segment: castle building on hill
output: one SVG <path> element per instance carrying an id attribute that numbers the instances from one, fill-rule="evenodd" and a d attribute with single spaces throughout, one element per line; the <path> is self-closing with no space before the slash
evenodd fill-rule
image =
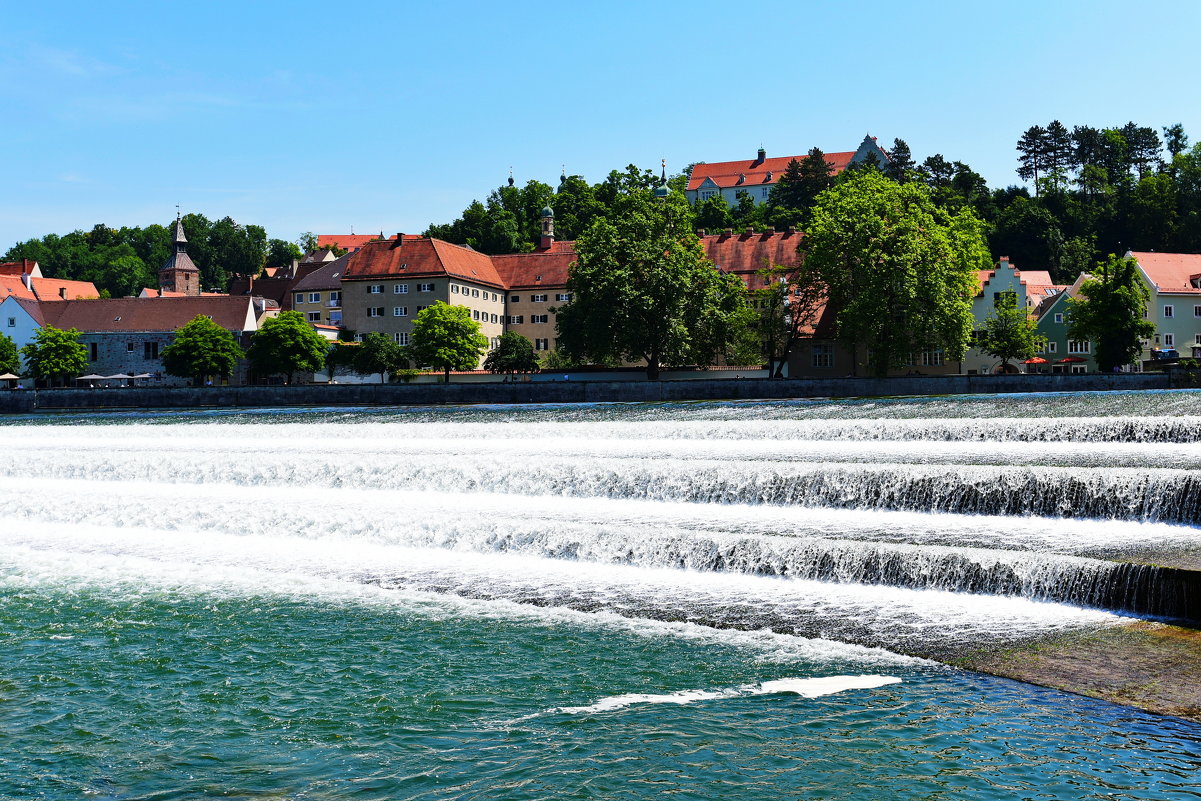
<path id="1" fill-rule="evenodd" d="M 734 161 L 696 164 L 692 170 L 685 194 L 691 204 L 707 200 L 720 194 L 731 207 L 737 207 L 739 193 L 747 193 L 758 206 L 767 202 L 772 188 L 783 174 L 792 160 L 803 161 L 805 155 L 768 158 L 765 149 L 759 148 L 756 159 L 749 161 Z M 878 146 L 876 138 L 867 135 L 855 151 L 824 154 L 825 159 L 833 165 L 835 175 L 852 165 L 874 158 L 881 166 L 889 160 L 888 154 Z"/>

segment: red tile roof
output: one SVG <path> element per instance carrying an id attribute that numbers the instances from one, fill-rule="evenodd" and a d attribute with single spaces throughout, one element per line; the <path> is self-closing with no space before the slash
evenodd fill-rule
<path id="1" fill-rule="evenodd" d="M 0 275 L 0 301 L 9 296 L 34 300 L 36 297 L 29 287 L 26 286 L 21 278 L 7 275 Z"/>
<path id="2" fill-rule="evenodd" d="M 255 317 L 251 299 L 246 297 L 211 296 L 207 297 L 122 298 L 118 299 L 74 300 L 41 303 L 41 311 L 48 324 L 61 329 L 74 328 L 82 332 L 161 331 L 175 331 L 199 315 L 208 315 L 221 327 L 231 331 L 253 330 Z"/>
<path id="3" fill-rule="evenodd" d="M 347 259 L 342 278 L 343 281 L 388 278 L 446 276 L 502 288 L 505 284 L 489 256 L 467 248 L 430 238 L 405 236 L 402 240 L 377 240 L 369 242 Z"/>
<path id="4" fill-rule="evenodd" d="M 511 289 L 540 288 L 554 289 L 566 287 L 569 266 L 577 259 L 573 241 L 554 241 L 550 248 L 529 253 L 492 256 L 493 263 L 506 286 Z"/>
<path id="5" fill-rule="evenodd" d="M 67 300 L 95 298 L 99 298 L 99 292 L 92 282 L 56 279 L 50 278 L 31 278 L 33 289 L 38 298 L 44 301 L 49 300 L 64 299 L 64 292 Z"/>
<path id="6" fill-rule="evenodd" d="M 772 264 L 795 269 L 801 262 L 798 247 L 803 237 L 801 233 L 794 231 L 782 232 L 769 231 L 752 233 L 707 235 L 700 238 L 707 257 L 721 270 L 739 275 L 752 290 L 762 288 L 763 283 L 757 272 Z"/>
<path id="7" fill-rule="evenodd" d="M 20 261 L 0 263 L 0 276 L 20 276 L 24 274 L 37 274 L 39 278 L 41 274 L 40 268 L 36 260 L 26 259 L 21 259 Z"/>
<path id="8" fill-rule="evenodd" d="M 711 179 L 720 188 L 767 186 L 773 186 L 792 160 L 802 161 L 806 158 L 806 154 L 795 156 L 766 158 L 762 163 L 754 159 L 750 160 L 698 164 L 694 166 L 687 186 L 687 190 L 698 190 L 707 179 Z M 848 166 L 856 151 L 824 154 L 825 160 L 834 166 L 834 174 L 841 172 Z M 740 184 L 740 177 L 744 178 Z"/>
<path id="9" fill-rule="evenodd" d="M 1194 280 L 1201 282 L 1201 254 L 1187 254 L 1144 252 L 1133 252 L 1128 255 L 1133 256 L 1159 292 L 1165 292 L 1187 294 L 1201 294 L 1201 288 L 1194 286 Z"/>
<path id="10" fill-rule="evenodd" d="M 317 244 L 317 249 L 330 248 L 335 246 L 348 251 L 354 251 L 359 249 L 369 242 L 380 237 L 376 235 L 335 234 L 331 235 L 318 235 Z M 387 238 L 391 240 L 396 240 L 396 234 Z"/>

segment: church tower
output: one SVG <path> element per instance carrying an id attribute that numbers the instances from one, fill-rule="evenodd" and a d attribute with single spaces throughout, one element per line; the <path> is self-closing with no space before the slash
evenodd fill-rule
<path id="1" fill-rule="evenodd" d="M 188 254 L 186 246 L 187 242 L 181 220 L 177 214 L 173 246 L 173 252 L 158 273 L 160 292 L 172 292 L 196 297 L 201 294 L 200 283 L 200 272 Z"/>
<path id="2" fill-rule="evenodd" d="M 548 205 L 541 210 L 541 234 L 539 246 L 540 251 L 548 250 L 552 248 L 554 241 L 554 213 L 550 206 Z"/>

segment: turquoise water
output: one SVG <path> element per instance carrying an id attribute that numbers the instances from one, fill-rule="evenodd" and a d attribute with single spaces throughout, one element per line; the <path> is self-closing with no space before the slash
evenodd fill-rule
<path id="1" fill-rule="evenodd" d="M 1128 485 L 1130 470 L 1151 476 L 1192 475 L 1186 441 L 1161 459 L 1112 420 L 1137 420 L 1142 428 L 1201 412 L 1198 395 L 1104 395 L 1059 399 L 1054 409 L 1076 427 L 1059 445 L 1079 453 L 1078 467 L 995 466 L 1000 416 L 1037 421 L 1038 398 L 781 404 L 692 404 L 520 410 L 511 408 L 246 414 L 172 414 L 147 423 L 131 417 L 15 419 L 0 427 L 0 679 L 0 799 L 348 798 L 364 799 L 725 798 L 750 799 L 1200 799 L 1201 725 L 949 668 L 923 658 L 1048 631 L 1079 631 L 1123 622 L 1111 612 L 1043 601 L 1023 584 L 997 584 L 997 571 L 1046 582 L 1102 569 L 1087 554 L 1120 551 L 1131 543 L 1196 544 L 1195 521 L 1160 520 L 1158 507 L 1128 507 L 1115 518 L 932 512 L 883 499 L 837 505 L 763 493 L 772 480 L 796 480 L 794 457 L 856 467 L 863 482 L 896 481 L 907 456 L 950 481 L 999 480 L 1070 469 L 1103 492 Z M 928 431 L 940 420 L 978 431 L 985 445 L 929 466 L 948 443 L 913 436 L 909 421 Z M 901 448 L 891 461 L 838 435 L 847 419 L 870 420 Z M 948 549 L 962 556 L 961 581 L 925 588 L 893 584 L 904 570 L 945 569 Z M 886 576 L 853 569 L 866 550 L 885 548 L 896 565 Z M 720 504 L 695 491 L 708 481 L 736 497 Z M 706 449 L 723 437 L 745 446 L 719 455 Z M 550 486 L 548 464 L 571 478 Z M 1134 466 L 1106 467 L 1107 452 Z"/>

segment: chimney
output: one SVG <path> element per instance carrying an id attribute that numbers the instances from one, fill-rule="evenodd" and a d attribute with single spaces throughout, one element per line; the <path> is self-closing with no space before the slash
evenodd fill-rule
<path id="1" fill-rule="evenodd" d="M 401 247 L 403 242 L 404 234 L 399 232 L 395 235 L 395 244 L 391 246 L 394 248 Z"/>
<path id="2" fill-rule="evenodd" d="M 65 300 L 67 299 L 67 291 L 66 287 L 59 287 L 59 295 L 60 299 Z"/>
<path id="3" fill-rule="evenodd" d="M 722 233 L 722 237 L 727 237 L 732 236 L 733 232 L 733 228 L 725 228 Z"/>
<path id="4" fill-rule="evenodd" d="M 787 235 L 794 235 L 798 232 L 794 225 L 787 226 Z"/>
<path id="5" fill-rule="evenodd" d="M 766 156 L 766 150 L 762 147 L 760 147 L 757 152 L 757 158 L 754 164 L 757 165 L 764 163 Z"/>

